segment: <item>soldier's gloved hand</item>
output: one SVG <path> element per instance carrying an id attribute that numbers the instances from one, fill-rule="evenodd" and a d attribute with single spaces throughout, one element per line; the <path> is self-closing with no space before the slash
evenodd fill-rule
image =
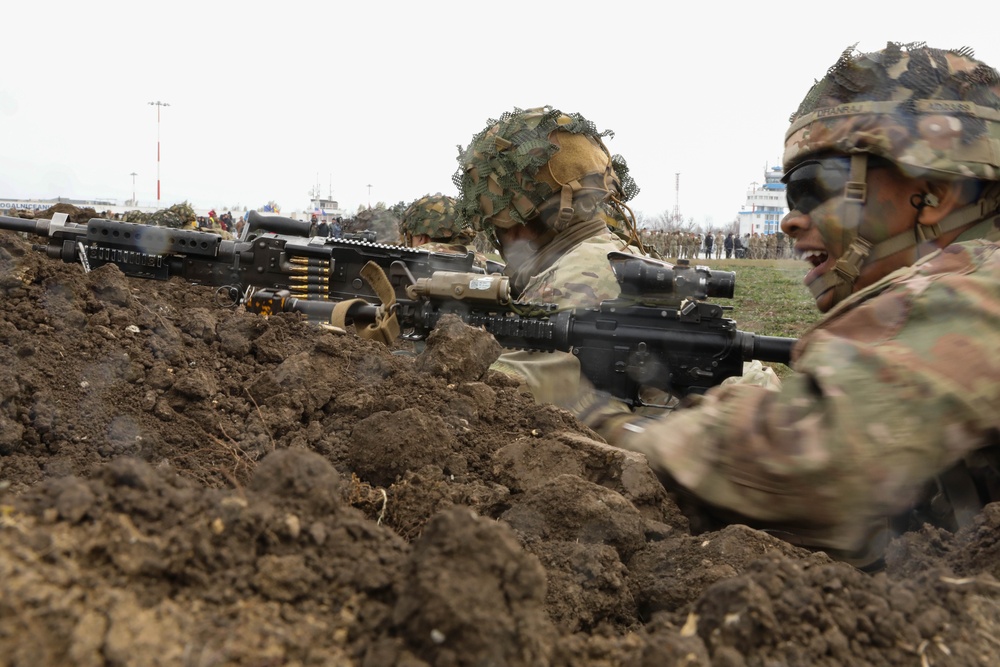
<path id="1" fill-rule="evenodd" d="M 324 330 L 337 335 L 346 335 L 346 329 L 332 324 L 324 323 L 320 323 L 319 327 Z"/>
<path id="2" fill-rule="evenodd" d="M 764 366 L 758 359 L 753 361 L 744 363 L 743 375 L 726 378 L 720 385 L 743 384 L 754 385 L 777 391 L 781 388 L 781 380 L 776 374 L 772 368 Z"/>
<path id="3" fill-rule="evenodd" d="M 621 425 L 636 417 L 627 405 L 606 392 L 596 390 L 586 379 L 581 377 L 580 389 L 575 395 L 559 401 L 559 406 L 569 411 L 582 423 L 600 435 L 611 444 L 615 443 L 608 437 L 618 432 Z"/>

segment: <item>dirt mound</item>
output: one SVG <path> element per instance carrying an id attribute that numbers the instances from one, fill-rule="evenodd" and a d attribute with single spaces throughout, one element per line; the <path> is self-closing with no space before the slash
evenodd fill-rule
<path id="1" fill-rule="evenodd" d="M 54 214 L 59 213 L 66 213 L 68 222 L 85 224 L 92 218 L 101 217 L 96 210 L 88 207 L 84 208 L 79 208 L 71 204 L 65 203 L 57 203 L 42 211 L 35 211 L 31 209 L 19 209 L 11 208 L 10 210 L 0 211 L 4 215 L 29 219 L 51 219 Z"/>
<path id="2" fill-rule="evenodd" d="M 418 356 L 312 327 L 291 314 L 265 318 L 214 306 L 212 289 L 182 283 L 130 280 L 110 265 L 90 273 L 40 256 L 17 234 L 0 232 L 0 554 L 0 664 L 5 665 L 635 665 L 989 665 L 1000 650 L 1000 508 L 989 506 L 973 529 L 954 535 L 929 528 L 894 541 L 887 572 L 872 576 L 741 526 L 696 536 L 641 457 L 607 447 L 561 409 L 537 405 L 506 378 L 485 369 L 497 348 L 479 332 L 451 323 Z"/>

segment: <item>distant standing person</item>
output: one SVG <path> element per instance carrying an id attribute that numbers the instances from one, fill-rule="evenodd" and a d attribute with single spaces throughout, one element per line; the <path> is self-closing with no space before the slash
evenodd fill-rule
<path id="1" fill-rule="evenodd" d="M 713 255 L 713 249 L 714 239 L 712 233 L 708 232 L 705 236 L 704 241 L 705 251 L 705 255 L 706 259 L 711 259 Z"/>
<path id="2" fill-rule="evenodd" d="M 727 259 L 731 259 L 735 244 L 733 234 L 729 233 L 725 238 L 724 243 L 725 255 Z"/>
<path id="3" fill-rule="evenodd" d="M 316 226 L 316 236 L 325 238 L 329 237 L 330 233 L 330 226 L 326 219 L 321 219 Z"/>

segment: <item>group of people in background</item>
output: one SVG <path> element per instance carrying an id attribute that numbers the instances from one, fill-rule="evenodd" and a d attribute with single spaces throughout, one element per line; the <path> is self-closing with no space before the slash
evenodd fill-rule
<path id="1" fill-rule="evenodd" d="M 311 214 L 310 236 L 315 236 L 337 238 L 343 238 L 343 232 L 342 219 L 338 217 L 328 220 L 325 218 L 321 218 L 316 214 Z"/>
<path id="2" fill-rule="evenodd" d="M 727 259 L 732 253 L 732 257 L 739 259 L 788 259 L 793 257 L 792 245 L 786 235 L 780 231 L 772 234 L 747 233 L 742 237 L 731 234 L 723 241 Z M 731 242 L 731 247 L 727 245 Z"/>
<path id="3" fill-rule="evenodd" d="M 732 232 L 725 234 L 721 231 L 707 233 L 657 230 L 643 230 L 643 242 L 646 247 L 654 250 L 661 256 L 667 259 L 733 259 L 784 259 L 792 257 L 791 246 L 785 234 L 778 232 L 772 234 L 748 233 L 742 237 Z"/>
<path id="4" fill-rule="evenodd" d="M 197 216 L 196 219 L 198 229 L 212 231 L 216 231 L 220 230 L 230 235 L 234 235 L 238 234 L 237 225 L 229 211 L 219 214 L 212 208 L 206 216 Z"/>

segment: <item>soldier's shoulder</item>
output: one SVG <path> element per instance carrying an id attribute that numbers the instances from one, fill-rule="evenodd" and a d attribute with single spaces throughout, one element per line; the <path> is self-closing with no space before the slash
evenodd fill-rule
<path id="1" fill-rule="evenodd" d="M 593 238 L 580 244 L 562 256 L 547 269 L 531 279 L 520 297 L 520 301 L 554 303 L 569 307 L 595 306 L 604 300 L 615 298 L 621 293 L 607 256 L 608 252 L 615 251 L 633 252 L 630 248 L 610 236 L 606 239 Z"/>

